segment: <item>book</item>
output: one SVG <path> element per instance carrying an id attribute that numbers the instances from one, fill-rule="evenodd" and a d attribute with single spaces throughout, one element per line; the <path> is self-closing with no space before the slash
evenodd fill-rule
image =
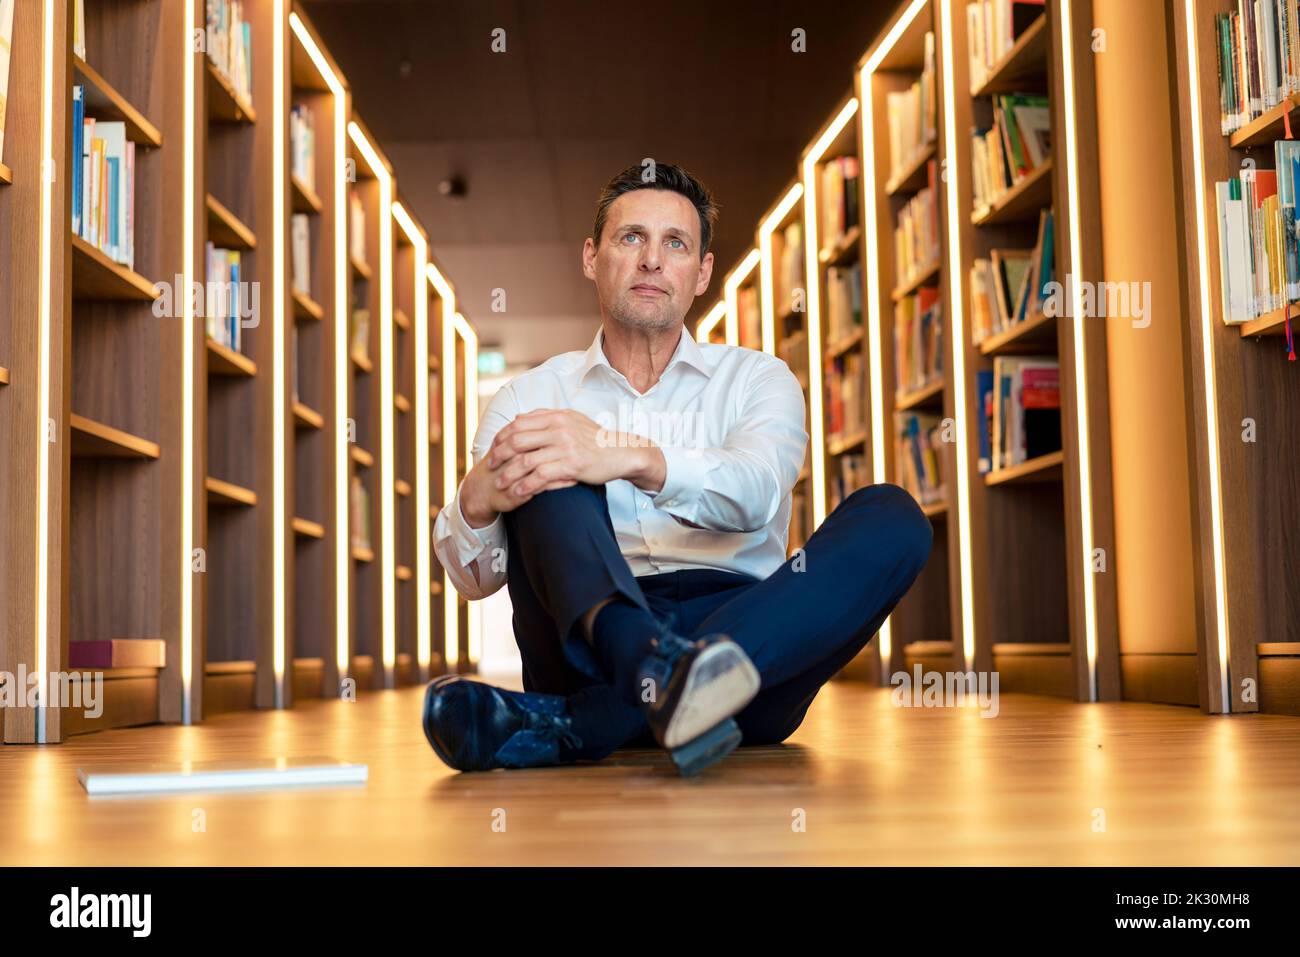
<path id="1" fill-rule="evenodd" d="M 844 340 L 862 328 L 863 314 L 863 295 L 862 274 L 860 262 L 847 267 L 830 266 L 826 270 L 827 293 L 827 342 L 833 345 Z M 757 310 L 756 291 L 750 288 L 746 308 Z M 752 335 L 757 336 L 759 330 L 752 328 L 752 319 L 742 313 L 746 320 L 741 328 L 749 328 Z M 742 345 L 748 345 L 742 332 Z M 741 299 L 738 295 L 738 313 Z"/>
<path id="2" fill-rule="evenodd" d="M 1034 94 L 999 94 L 990 97 L 992 121 L 989 126 L 977 126 L 971 130 L 972 179 L 975 210 L 979 211 L 990 207 L 1005 193 L 1050 160 L 1052 145 L 1049 103 L 1045 96 Z"/>
<path id="3" fill-rule="evenodd" d="M 982 474 L 989 472 L 992 467 L 991 423 L 994 381 L 994 372 L 990 368 L 976 371 L 977 421 L 979 428 L 978 463 L 978 472 Z"/>
<path id="4" fill-rule="evenodd" d="M 864 390 L 865 377 L 862 355 L 855 350 L 836 357 L 826 366 L 824 384 L 826 399 L 827 430 L 828 440 L 835 441 L 850 434 L 866 429 L 866 404 Z"/>
<path id="5" fill-rule="evenodd" d="M 1218 73 L 1221 134 L 1228 136 L 1246 126 L 1265 112 L 1279 105 L 1289 96 L 1300 92 L 1300 8 L 1294 0 L 1235 0 L 1235 9 L 1213 15 Z"/>
<path id="6" fill-rule="evenodd" d="M 896 483 L 910 493 L 922 505 L 937 504 L 946 500 L 947 494 L 943 463 L 942 420 L 937 414 L 906 411 L 894 413 L 895 457 Z"/>
<path id="7" fill-rule="evenodd" d="M 937 98 L 935 38 L 933 32 L 927 32 L 924 39 L 922 70 L 918 79 L 905 91 L 886 93 L 886 113 L 888 126 L 891 179 L 913 165 L 922 154 L 937 141 Z"/>
<path id="8" fill-rule="evenodd" d="M 316 186 L 315 179 L 315 149 L 314 114 L 310 108 L 302 104 L 296 104 L 291 108 L 290 119 L 291 163 L 292 174 L 303 184 L 314 191 Z"/>
<path id="9" fill-rule="evenodd" d="M 1061 450 L 1059 363 L 1055 357 L 996 357 L 992 373 L 992 406 L 987 438 L 991 471 L 995 471 L 1013 466 L 1034 458 Z M 986 437 L 981 436 L 981 466 Z M 983 388 L 985 384 L 977 379 L 978 387 Z"/>
<path id="10" fill-rule="evenodd" d="M 76 56 L 86 59 L 85 0 L 75 0 L 73 23 L 73 50 Z"/>
<path id="11" fill-rule="evenodd" d="M 357 263 L 367 263 L 366 250 L 366 216 L 364 207 L 360 196 L 354 191 L 349 193 L 349 249 L 351 258 Z"/>
<path id="12" fill-rule="evenodd" d="M 977 0 L 966 5 L 968 54 L 971 86 L 977 88 L 985 83 L 993 70 L 1011 50 L 1019 38 L 1044 14 L 1045 0 Z"/>
<path id="13" fill-rule="evenodd" d="M 820 171 L 821 185 L 820 196 L 821 200 L 820 223 L 823 238 L 822 249 L 830 249 L 836 246 L 852 228 L 859 225 L 859 194 L 860 164 L 857 157 L 851 155 L 832 159 L 823 164 Z"/>
<path id="14" fill-rule="evenodd" d="M 308 214 L 296 213 L 291 216 L 291 251 L 292 285 L 294 290 L 310 297 L 311 284 L 310 273 L 310 227 Z"/>
<path id="15" fill-rule="evenodd" d="M 351 354 L 365 359 L 369 359 L 369 310 L 363 307 L 354 307 L 351 314 L 349 337 Z"/>
<path id="16" fill-rule="evenodd" d="M 242 350 L 240 296 L 241 252 L 217 247 L 211 241 L 205 246 L 207 291 L 204 313 L 206 335 L 221 345 L 238 352 Z"/>
<path id="17" fill-rule="evenodd" d="M 916 294 L 906 297 L 895 304 L 894 340 L 895 348 L 895 378 L 896 392 L 900 395 L 927 387 L 943 378 L 943 357 L 944 347 L 942 302 L 937 287 L 922 287 Z"/>
<path id="18" fill-rule="evenodd" d="M 0 0 L 0 163 L 4 155 L 4 140 L 6 124 L 11 52 L 13 37 L 14 8 L 15 0 Z"/>
<path id="19" fill-rule="evenodd" d="M 837 457 L 831 470 L 831 486 L 829 490 L 828 503 L 832 511 L 852 492 L 869 484 L 871 480 L 866 455 L 859 453 L 847 453 Z"/>
<path id="20" fill-rule="evenodd" d="M 252 96 L 252 49 L 251 26 L 245 18 L 243 0 L 205 0 L 205 41 L 208 58 L 241 99 L 248 101 Z"/>
<path id="21" fill-rule="evenodd" d="M 895 246 L 896 286 L 903 286 L 936 264 L 940 256 L 940 238 L 938 213 L 939 191 L 937 187 L 937 164 L 932 159 L 927 165 L 927 185 L 917 192 L 900 210 L 897 216 L 895 232 Z"/>

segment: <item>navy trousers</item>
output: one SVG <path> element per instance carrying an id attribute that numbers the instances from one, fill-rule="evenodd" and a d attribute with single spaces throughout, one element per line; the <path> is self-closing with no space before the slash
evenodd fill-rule
<path id="1" fill-rule="evenodd" d="M 599 699 L 606 715 L 617 714 L 607 744 L 593 758 L 621 746 L 654 744 L 639 709 L 630 704 L 610 704 L 616 693 L 581 629 L 581 616 L 604 599 L 618 596 L 641 607 L 685 638 L 724 633 L 744 648 L 761 675 L 761 691 L 736 718 L 747 744 L 779 743 L 795 731 L 820 688 L 864 647 L 924 567 L 931 547 L 932 527 L 911 496 L 893 484 L 857 489 L 834 510 L 795 556 L 764 579 L 722 570 L 694 569 L 635 577 L 618 549 L 602 486 L 580 485 L 541 493 L 505 517 L 508 542 L 507 572 L 515 636 L 521 653 L 525 690 L 570 696 L 571 708 Z"/>

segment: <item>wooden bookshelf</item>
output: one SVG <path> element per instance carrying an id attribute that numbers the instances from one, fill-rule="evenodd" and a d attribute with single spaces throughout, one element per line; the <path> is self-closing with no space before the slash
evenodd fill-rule
<path id="1" fill-rule="evenodd" d="M 942 136 L 947 105 L 939 95 L 934 120 L 935 135 L 899 171 L 891 168 L 889 96 L 906 91 L 921 80 L 926 63 L 927 33 L 940 34 L 936 3 L 928 3 L 901 32 L 893 30 L 905 10 L 903 6 L 860 60 L 855 75 L 864 123 L 870 121 L 874 154 L 864 157 L 862 208 L 874 211 L 877 282 L 864 270 L 864 303 L 878 318 L 878 327 L 873 329 L 868 318 L 867 337 L 878 336 L 880 394 L 866 394 L 874 428 L 883 431 L 877 444 L 883 451 L 883 461 L 877 461 L 872 443 L 866 444 L 873 482 L 903 483 L 903 463 L 895 413 L 913 411 L 952 417 L 956 402 L 944 375 L 920 388 L 908 390 L 900 379 L 896 328 L 901 303 L 926 287 L 939 290 L 945 347 L 952 339 L 952 315 L 946 222 L 949 215 L 941 176 L 932 176 L 929 166 L 953 162 Z M 943 503 L 921 506 L 934 527 L 931 554 L 911 591 L 900 602 L 890 617 L 888 649 L 874 641 L 863 656 L 868 666 L 863 675 L 870 680 L 882 680 L 920 660 L 948 670 L 958 663 L 960 654 L 960 603 L 954 599 L 960 579 L 956 517 Z M 901 212 L 924 189 L 938 189 L 940 244 L 937 257 L 909 276 L 899 279 L 895 234 Z M 945 445 L 937 461 L 947 491 L 951 494 L 957 461 L 951 445 Z M 936 43 L 936 89 L 942 89 L 942 60 Z M 863 72 L 866 63 L 879 62 L 874 72 Z M 941 369 L 946 373 L 950 361 L 944 356 Z"/>
<path id="2" fill-rule="evenodd" d="M 0 163 L 0 185 L 8 186 L 12 184 L 13 180 L 13 173 L 9 166 L 3 163 Z"/>
<path id="3" fill-rule="evenodd" d="M 1191 431 L 1188 446 L 1194 526 L 1197 660 L 1195 702 L 1211 712 L 1300 714 L 1300 658 L 1282 646 L 1300 618 L 1300 601 L 1288 560 L 1300 529 L 1294 508 L 1300 469 L 1300 363 L 1289 361 L 1285 339 L 1285 313 L 1280 310 L 1234 327 L 1224 320 L 1215 184 L 1239 177 L 1245 165 L 1274 169 L 1274 141 L 1287 137 L 1283 117 L 1289 110 L 1292 129 L 1300 123 L 1300 97 L 1293 95 L 1227 137 L 1220 127 L 1218 48 L 1214 15 L 1238 11 L 1228 0 L 1194 0 L 1190 20 L 1182 3 L 1171 5 L 1169 80 L 1174 113 L 1172 155 L 1159 160 L 1175 167 L 1178 249 L 1187 342 L 1186 370 Z M 1200 115 L 1192 112 L 1192 74 L 1199 76 Z M 1194 148 L 1203 156 L 1202 177 L 1192 161 Z M 1252 422 L 1257 430 L 1252 441 L 1245 431 Z"/>
<path id="4" fill-rule="evenodd" d="M 955 218 L 960 247 L 960 269 L 947 279 L 946 295 L 963 302 L 964 328 L 953 330 L 953 346 L 960 350 L 967 386 L 955 413 L 965 418 L 969 439 L 962 467 L 968 474 L 969 507 L 963 531 L 970 541 L 974 668 L 984 670 L 1004 665 L 1006 644 L 1052 646 L 1052 653 L 1021 655 L 1001 687 L 1088 700 L 1090 688 L 1087 618 L 1091 617 L 1096 635 L 1096 689 L 1102 699 L 1119 697 L 1114 579 L 1084 569 L 1081 544 L 1086 524 L 1093 546 L 1111 554 L 1114 544 L 1110 481 L 1105 328 L 1101 321 L 1084 324 L 1089 477 L 1081 474 L 1080 413 L 1076 403 L 1074 320 L 1036 316 L 979 342 L 973 342 L 970 273 L 976 259 L 988 258 L 992 249 L 1033 249 L 1041 210 L 1053 209 L 1054 277 L 1101 275 L 1101 249 L 1097 229 L 1083 228 L 1080 248 L 1071 247 L 1065 98 L 1059 2 L 1049 0 L 1042 15 L 1026 28 L 981 83 L 972 83 L 964 3 L 955 5 L 950 25 L 958 94 L 951 105 L 958 142 L 944 146 L 949 176 L 957 175 L 957 208 L 945 212 Z M 1059 360 L 1062 450 L 983 475 L 978 470 L 983 417 L 977 383 L 1001 355 L 1045 356 Z M 990 95 L 1017 92 L 1042 94 L 1049 98 L 1053 155 L 983 209 L 974 208 L 971 129 L 988 127 L 992 112 Z M 1081 216 L 1088 217 L 1099 206 L 1095 136 L 1089 133 L 1096 116 L 1089 31 L 1074 29 L 1075 140 L 1079 145 L 1077 194 Z M 952 566 L 952 605 L 961 609 L 960 568 Z M 1090 22 L 1090 5 L 1074 5 L 1074 23 Z M 1084 576 L 1091 575 L 1096 597 L 1089 609 Z M 1092 486 L 1087 500 L 1080 491 L 1084 481 Z M 1081 512 L 1085 499 L 1092 508 L 1087 518 Z"/>
<path id="5" fill-rule="evenodd" d="M 395 214 L 391 217 L 394 238 L 392 355 L 393 361 L 392 412 L 394 439 L 393 475 L 395 572 L 397 581 L 394 616 L 396 632 L 394 650 L 397 659 L 419 664 L 419 620 L 421 604 L 428 604 L 427 594 L 421 594 L 424 578 L 417 587 L 416 574 L 427 576 L 428 570 L 420 567 L 417 543 L 428 522 L 427 515 L 420 515 L 413 492 L 417 478 L 418 458 L 423 455 L 427 467 L 428 445 L 425 436 L 420 436 L 409 396 L 418 396 L 419 377 L 427 375 L 427 343 L 423 344 L 425 355 L 419 353 L 413 316 L 418 316 L 417 300 L 427 296 L 427 280 L 424 274 L 427 253 L 422 254 Z M 416 667 L 399 668 L 394 666 L 385 680 L 392 685 L 427 680 L 427 670 Z M 427 236 L 418 235 L 422 248 L 427 251 Z"/>
<path id="6" fill-rule="evenodd" d="M 336 247 L 336 223 L 347 218 L 346 206 L 339 207 L 337 196 L 322 184 L 333 184 L 346 174 L 329 143 L 337 115 L 347 112 L 346 92 L 341 100 L 297 33 L 286 25 L 289 48 L 289 107 L 310 111 L 316 138 L 310 169 L 300 176 L 294 171 L 292 137 L 286 136 L 286 167 L 280 174 L 288 179 L 289 213 L 306 215 L 308 230 L 308 282 L 296 283 L 293 278 L 292 233 L 290 229 L 286 282 L 293 333 L 289 344 L 296 370 L 297 390 L 292 396 L 293 429 L 285 436 L 291 444 L 293 536 L 288 544 L 291 560 L 291 622 L 288 628 L 292 695 L 310 697 L 339 696 L 346 676 L 339 671 L 340 594 L 350 599 L 351 584 L 348 528 L 339 521 L 340 498 L 346 508 L 348 473 L 339 474 L 339 458 L 347 444 L 344 420 L 349 413 L 348 394 L 337 395 L 334 384 L 340 361 L 350 379 L 351 363 L 346 360 L 349 301 L 339 302 L 336 291 L 340 256 L 347 252 Z M 322 54 L 325 67 L 343 76 L 298 3 L 293 11 Z"/>
<path id="7" fill-rule="evenodd" d="M 74 298 L 80 300 L 115 300 L 153 302 L 159 295 L 156 285 L 134 270 L 111 259 L 108 255 L 74 233 L 71 237 L 72 263 L 72 293 Z"/>

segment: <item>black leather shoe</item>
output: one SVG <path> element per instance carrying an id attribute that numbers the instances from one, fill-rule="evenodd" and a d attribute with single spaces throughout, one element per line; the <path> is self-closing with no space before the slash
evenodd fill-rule
<path id="1" fill-rule="evenodd" d="M 713 635 L 691 641 L 666 630 L 654 643 L 653 650 L 640 667 L 638 686 L 642 707 L 655 738 L 667 751 L 682 775 L 691 776 L 723 758 L 740 743 L 741 733 L 733 717 L 753 699 L 760 687 L 760 675 L 744 651 L 726 635 Z"/>
<path id="2" fill-rule="evenodd" d="M 422 723 L 425 735 L 438 757 L 450 767 L 464 771 L 536 767 L 572 763 L 574 751 L 583 745 L 574 732 L 564 696 L 514 692 L 452 674 L 435 679 L 426 690 Z"/>

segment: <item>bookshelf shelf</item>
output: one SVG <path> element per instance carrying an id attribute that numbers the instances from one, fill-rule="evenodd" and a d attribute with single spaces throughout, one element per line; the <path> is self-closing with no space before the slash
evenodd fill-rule
<path id="1" fill-rule="evenodd" d="M 999 333 L 988 336 L 979 343 L 979 348 L 982 355 L 988 356 L 1009 355 L 1045 351 L 1055 351 L 1058 333 L 1055 317 L 1040 315 L 1025 320 Z"/>
<path id="2" fill-rule="evenodd" d="M 855 225 L 850 228 L 832 244 L 820 250 L 818 258 L 821 265 L 842 265 L 856 259 L 861 241 L 861 230 L 860 226 Z"/>
<path id="3" fill-rule="evenodd" d="M 102 120 L 119 120 L 123 122 L 127 139 L 145 146 L 158 147 L 162 145 L 162 134 L 149 120 L 82 58 L 74 55 L 73 68 L 75 77 L 84 87 L 84 97 L 86 116 Z"/>
<path id="4" fill-rule="evenodd" d="M 433 580 L 430 584 L 430 595 L 439 596 L 443 594 L 443 587 L 441 581 Z"/>
<path id="5" fill-rule="evenodd" d="M 1284 307 L 1239 325 L 1240 337 L 1247 338 L 1265 336 L 1283 336 L 1285 332 L 1287 311 Z M 1293 332 L 1300 332 L 1300 309 L 1292 317 L 1292 324 Z"/>
<path id="6" fill-rule="evenodd" d="M 368 547 L 356 545 L 351 545 L 351 555 L 354 561 L 368 564 L 373 562 L 374 558 L 374 554 L 372 549 Z"/>
<path id="7" fill-rule="evenodd" d="M 362 467 L 369 468 L 374 465 L 374 457 L 370 452 L 354 444 L 350 447 L 350 456 L 352 460 Z"/>
<path id="8" fill-rule="evenodd" d="M 293 401 L 293 414 L 296 428 L 318 430 L 324 427 L 324 419 L 321 414 L 301 401 Z"/>
<path id="9" fill-rule="evenodd" d="M 938 139 L 930 142 L 906 165 L 890 177 L 885 186 L 885 191 L 888 196 L 896 196 L 901 194 L 917 192 L 928 184 L 927 164 L 936 157 L 938 148 Z"/>
<path id="10" fill-rule="evenodd" d="M 1043 13 L 1016 41 L 1014 45 L 992 69 L 983 83 L 971 90 L 971 97 L 976 98 L 999 93 L 1022 92 L 1042 87 L 1047 72 L 1047 57 L 1050 38 L 1047 28 L 1047 16 Z"/>
<path id="11" fill-rule="evenodd" d="M 373 371 L 373 366 L 371 361 L 367 356 L 351 351 L 350 356 L 352 362 L 355 367 L 363 372 L 368 374 Z"/>
<path id="12" fill-rule="evenodd" d="M 372 271 L 369 264 L 351 255 L 349 258 L 352 268 L 357 275 L 368 282 L 372 277 Z"/>
<path id="13" fill-rule="evenodd" d="M 1037 218 L 1042 209 L 1052 204 L 1052 163 L 1049 159 L 1026 175 L 1021 180 L 1003 193 L 985 209 L 974 211 L 971 215 L 971 224 L 977 226 L 986 226 L 1024 221 L 1031 218 Z"/>
<path id="14" fill-rule="evenodd" d="M 837 437 L 833 436 L 828 438 L 827 447 L 828 454 L 832 456 L 841 455 L 845 453 L 862 449 L 866 443 L 867 432 L 865 428 Z"/>
<path id="15" fill-rule="evenodd" d="M 257 375 L 257 365 L 252 359 L 240 352 L 235 351 L 211 338 L 206 336 L 205 343 L 208 361 L 208 372 L 213 375 L 251 378 Z"/>
<path id="16" fill-rule="evenodd" d="M 413 572 L 407 565 L 396 565 L 395 575 L 398 580 L 404 582 L 408 582 L 412 580 L 413 576 Z"/>
<path id="17" fill-rule="evenodd" d="M 410 412 L 411 406 L 410 402 L 405 396 L 400 393 L 395 393 L 394 398 L 394 407 L 400 412 L 405 414 Z"/>
<path id="18" fill-rule="evenodd" d="M 1291 95 L 1276 106 L 1265 112 L 1245 126 L 1226 137 L 1228 145 L 1233 149 L 1245 149 L 1256 146 L 1271 145 L 1274 141 L 1285 137 L 1285 115 L 1300 107 L 1300 95 Z M 1293 124 L 1300 123 L 1300 117 L 1293 117 Z"/>
<path id="19" fill-rule="evenodd" d="M 290 175 L 293 212 L 312 214 L 320 214 L 322 210 L 322 203 L 316 192 L 296 175 Z"/>
<path id="20" fill-rule="evenodd" d="M 855 348 L 862 342 L 863 331 L 860 327 L 851 334 L 830 345 L 826 350 L 826 359 L 834 359 Z"/>
<path id="21" fill-rule="evenodd" d="M 9 385 L 9 371 L 6 367 L 0 366 L 0 385 Z"/>
<path id="22" fill-rule="evenodd" d="M 941 501 L 928 504 L 921 504 L 922 512 L 933 521 L 942 520 L 946 519 L 948 514 L 948 505 L 947 501 Z"/>
<path id="23" fill-rule="evenodd" d="M 941 261 L 937 260 L 920 270 L 914 275 L 895 288 L 891 295 L 894 302 L 898 302 L 914 293 L 923 286 L 935 284 L 940 279 Z"/>
<path id="24" fill-rule="evenodd" d="M 252 230 L 211 194 L 207 194 L 205 203 L 208 214 L 208 238 L 219 247 L 243 250 L 252 250 L 256 248 L 256 237 Z"/>
<path id="25" fill-rule="evenodd" d="M 0 163 L 0 185 L 12 185 L 12 172 L 10 168 L 3 163 Z"/>
<path id="26" fill-rule="evenodd" d="M 231 482 L 208 476 L 205 480 L 205 489 L 208 495 L 208 502 L 210 506 L 227 507 L 237 506 L 250 507 L 257 505 L 257 496 L 255 491 Z"/>
<path id="27" fill-rule="evenodd" d="M 1031 459 L 1023 463 L 986 473 L 984 477 L 986 486 L 994 486 L 1017 483 L 1056 482 L 1061 480 L 1064 457 L 1063 450 Z"/>
<path id="28" fill-rule="evenodd" d="M 1067 642 L 1021 643 L 1016 642 L 996 642 L 991 646 L 994 656 L 1039 656 L 1043 655 L 1058 656 L 1069 656 L 1071 652 L 1071 645 Z"/>
<path id="29" fill-rule="evenodd" d="M 293 530 L 296 535 L 307 538 L 316 539 L 323 539 L 325 536 L 325 529 L 323 525 L 317 522 L 301 517 L 294 517 L 292 521 Z"/>
<path id="30" fill-rule="evenodd" d="M 409 318 L 403 310 L 399 308 L 394 308 L 393 312 L 395 325 L 399 328 L 405 331 L 409 331 L 411 327 L 411 322 Z"/>
<path id="31" fill-rule="evenodd" d="M 252 104 L 238 94 L 233 86 L 211 59 L 205 57 L 207 101 L 209 118 L 220 122 L 250 124 L 256 123 L 256 112 Z"/>
<path id="32" fill-rule="evenodd" d="M 933 405 L 941 404 L 945 387 L 945 379 L 939 379 L 918 389 L 896 395 L 894 405 L 896 411 L 905 411 Z"/>
<path id="33" fill-rule="evenodd" d="M 400 478 L 395 480 L 394 487 L 395 493 L 401 497 L 406 497 L 410 496 L 412 489 L 410 484 L 406 481 Z"/>
<path id="34" fill-rule="evenodd" d="M 324 319 L 324 310 L 322 306 L 305 293 L 295 290 L 292 293 L 293 310 L 295 319 L 299 320 L 319 322 Z"/>
<path id="35" fill-rule="evenodd" d="M 69 419 L 71 433 L 72 457 L 87 459 L 159 459 L 161 447 L 156 443 L 73 412 Z"/>
<path id="36" fill-rule="evenodd" d="M 74 233 L 71 237 L 72 259 L 72 290 L 74 299 L 85 300 L 134 300 L 151 302 L 158 298 L 160 293 L 154 284 L 138 273 L 124 265 L 113 261 L 108 255 Z"/>

